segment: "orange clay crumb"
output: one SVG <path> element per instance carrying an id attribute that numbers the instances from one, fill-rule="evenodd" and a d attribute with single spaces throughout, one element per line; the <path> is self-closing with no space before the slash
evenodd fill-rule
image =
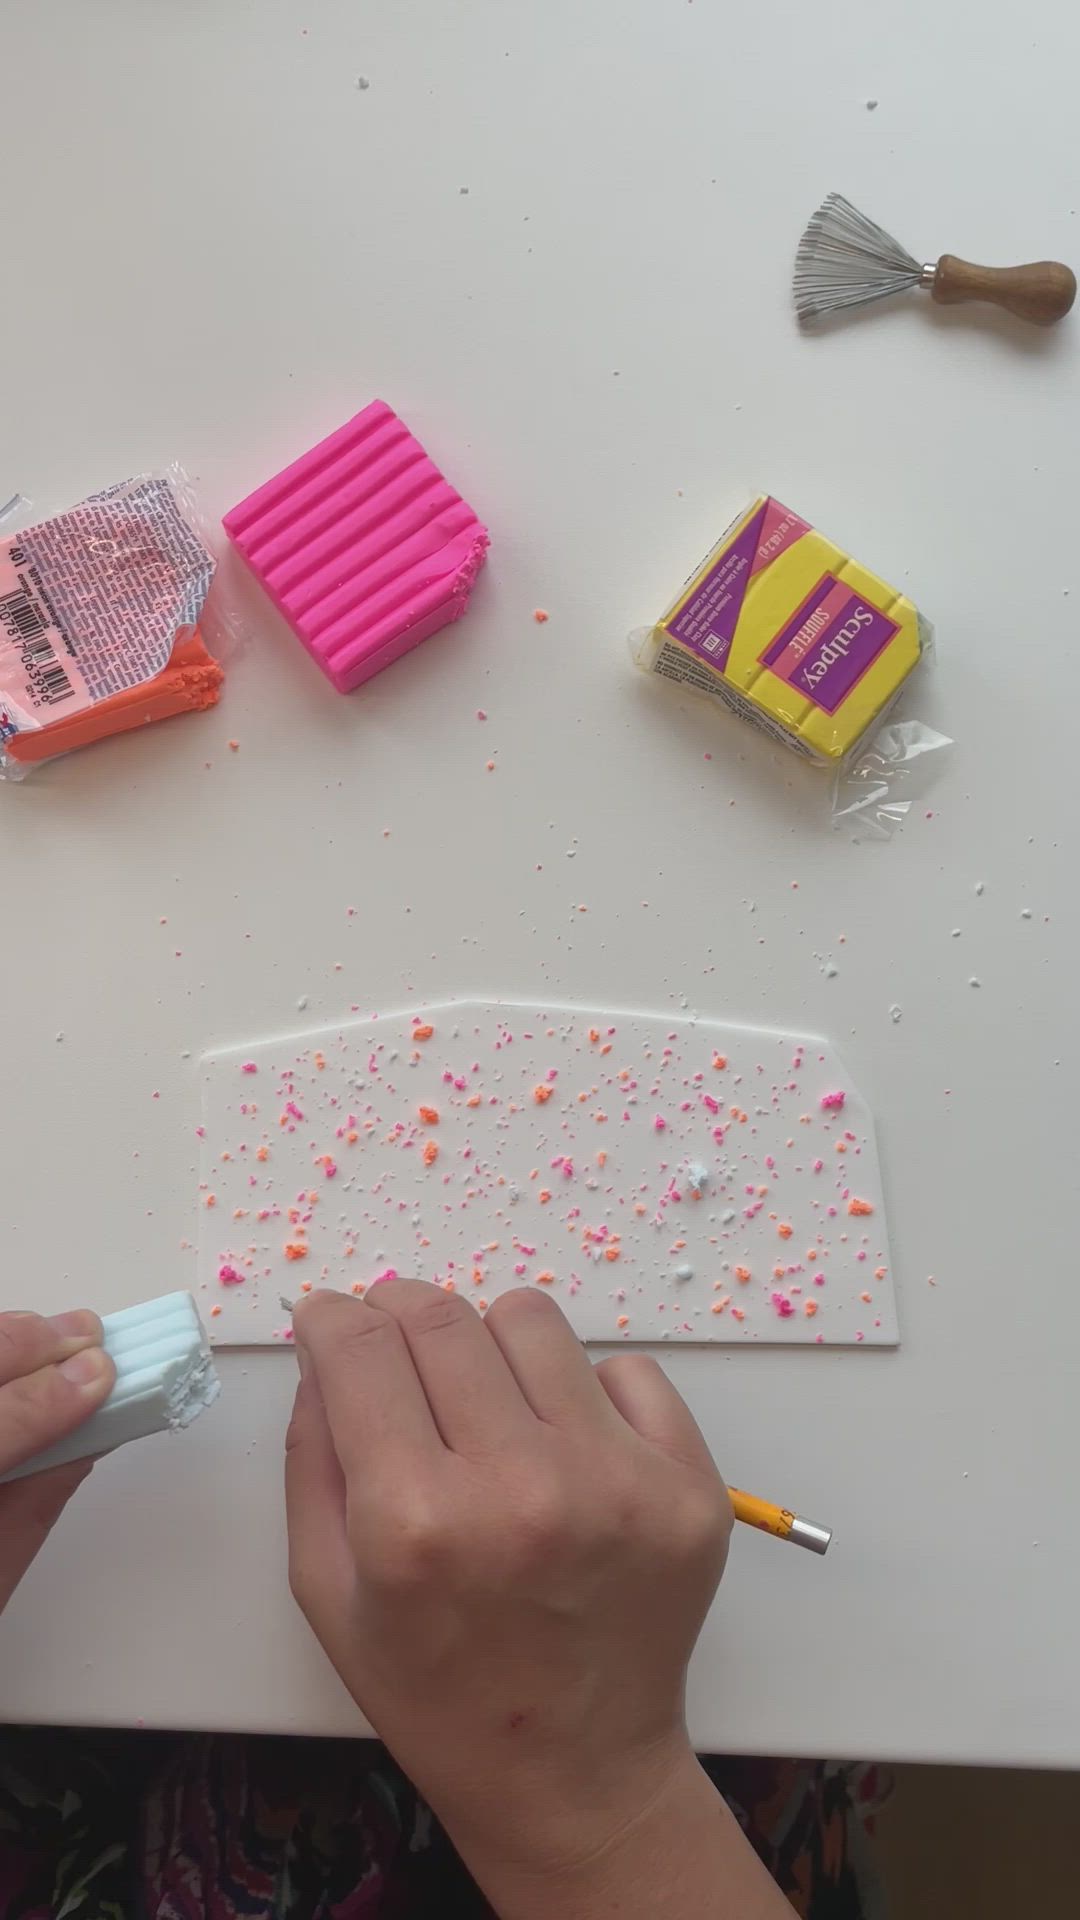
<path id="1" fill-rule="evenodd" d="M 724 1312 L 729 1303 L 729 1298 L 727 1297 L 712 1304 L 710 1310 L 712 1314 L 718 1315 Z"/>
<path id="2" fill-rule="evenodd" d="M 350 1258 L 354 1256 L 355 1252 L 355 1246 L 352 1244 L 348 1244 L 343 1250 L 343 1257 Z"/>
<path id="3" fill-rule="evenodd" d="M 818 1302 L 812 1298 L 804 1301 L 803 1306 L 804 1315 L 809 1318 L 815 1317 L 818 1311 Z"/>
<path id="4" fill-rule="evenodd" d="M 834 1151 L 841 1154 L 846 1153 L 847 1149 L 847 1143 L 843 1141 L 837 1141 L 834 1147 Z"/>
<path id="5" fill-rule="evenodd" d="M 533 1099 L 538 1104 L 545 1104 L 550 1098 L 553 1090 L 551 1086 L 546 1084 L 538 1084 L 533 1091 Z"/>
<path id="6" fill-rule="evenodd" d="M 885 1278 L 888 1270 L 883 1266 L 875 1267 L 874 1273 L 877 1280 L 881 1280 Z"/>
<path id="7" fill-rule="evenodd" d="M 744 1266 L 736 1266 L 735 1271 L 736 1279 L 742 1284 L 748 1283 L 752 1277 L 750 1269 Z"/>
<path id="8" fill-rule="evenodd" d="M 621 1249 L 615 1245 L 608 1245 L 604 1251 L 604 1257 L 607 1262 L 612 1263 L 619 1260 L 621 1253 Z"/>
<path id="9" fill-rule="evenodd" d="M 776 1264 L 773 1269 L 773 1277 L 779 1280 L 784 1278 L 786 1270 L 782 1264 Z"/>
<path id="10" fill-rule="evenodd" d="M 432 1037 L 435 1030 L 433 1025 L 429 1023 L 424 1023 L 415 1026 L 412 1031 L 412 1038 L 417 1041 L 426 1041 Z"/>
<path id="11" fill-rule="evenodd" d="M 872 1215 L 874 1209 L 872 1203 L 856 1197 L 849 1199 L 847 1210 L 849 1215 L 859 1217 Z"/>
<path id="12" fill-rule="evenodd" d="M 425 1144 L 422 1151 L 422 1157 L 424 1165 L 429 1167 L 433 1165 L 438 1157 L 439 1151 L 438 1144 L 433 1140 L 428 1140 Z"/>
<path id="13" fill-rule="evenodd" d="M 542 1285 L 549 1285 L 553 1284 L 555 1280 L 555 1276 L 553 1272 L 548 1270 L 540 1271 L 536 1276 L 536 1283 Z"/>
<path id="14" fill-rule="evenodd" d="M 284 1251 L 286 1259 L 292 1263 L 306 1258 L 309 1252 L 308 1246 L 302 1242 L 296 1241 L 284 1243 Z"/>
<path id="15" fill-rule="evenodd" d="M 480 1312 L 485 1312 L 487 1309 L 489 1304 L 486 1298 L 480 1297 L 477 1302 L 477 1307 Z"/>
<path id="16" fill-rule="evenodd" d="M 616 1325 L 621 1329 L 627 1327 L 629 1324 L 629 1316 L 623 1314 L 617 1317 Z"/>
<path id="17" fill-rule="evenodd" d="M 326 1063 L 325 1056 L 321 1051 L 316 1050 L 313 1055 L 313 1060 L 316 1067 L 319 1071 L 325 1070 Z"/>
<path id="18" fill-rule="evenodd" d="M 365 1290 L 365 1283 L 358 1281 L 352 1284 L 351 1290 L 352 1294 L 359 1296 L 363 1294 Z"/>
<path id="19" fill-rule="evenodd" d="M 646 1207 L 643 1203 L 639 1202 L 634 1205 L 635 1216 L 644 1217 L 647 1211 Z"/>
<path id="20" fill-rule="evenodd" d="M 592 1044 L 598 1043 L 600 1039 L 600 1033 L 598 1029 L 594 1027 L 589 1029 L 589 1039 Z"/>
<path id="21" fill-rule="evenodd" d="M 256 1159 L 260 1162 L 265 1163 L 269 1157 L 269 1148 L 265 1145 L 260 1145 L 256 1151 Z"/>
<path id="22" fill-rule="evenodd" d="M 719 1053 L 713 1055 L 712 1065 L 715 1070 L 722 1070 L 726 1068 L 727 1064 L 727 1057 Z"/>
<path id="23" fill-rule="evenodd" d="M 547 610 L 538 607 L 534 609 L 533 616 L 534 621 L 538 624 L 544 624 L 548 622 L 550 616 Z"/>
<path id="24" fill-rule="evenodd" d="M 439 1113 L 437 1109 L 431 1106 L 425 1105 L 421 1105 L 418 1110 L 421 1121 L 427 1125 L 437 1125 L 439 1121 Z"/>
<path id="25" fill-rule="evenodd" d="M 793 1229 L 790 1223 L 786 1222 L 781 1222 L 776 1229 L 780 1237 L 786 1240 L 792 1238 Z"/>
<path id="26" fill-rule="evenodd" d="M 860 1294 L 860 1298 L 864 1303 L 869 1304 L 872 1300 L 872 1294 L 868 1291 L 862 1291 Z"/>
<path id="27" fill-rule="evenodd" d="M 477 1109 L 481 1104 L 481 1096 L 475 1093 L 466 1100 L 466 1106 L 471 1109 Z"/>
<path id="28" fill-rule="evenodd" d="M 220 1304 L 215 1304 L 210 1308 L 211 1317 L 218 1317 L 222 1311 Z"/>
<path id="29" fill-rule="evenodd" d="M 229 739 L 227 743 L 229 750 L 235 752 L 239 750 L 240 743 L 238 739 Z"/>
<path id="30" fill-rule="evenodd" d="M 472 1272 L 472 1281 L 474 1285 L 482 1284 L 483 1278 L 483 1273 L 481 1267 L 475 1267 Z"/>
<path id="31" fill-rule="evenodd" d="M 601 1170 L 606 1167 L 608 1155 L 606 1150 L 600 1149 L 596 1155 L 596 1163 Z"/>
<path id="32" fill-rule="evenodd" d="M 314 1282 L 306 1280 L 301 1282 L 300 1290 L 304 1293 L 308 1293 L 312 1291 Z"/>
<path id="33" fill-rule="evenodd" d="M 206 1195 L 204 1202 L 205 1207 L 212 1208 L 216 1205 L 216 1195 L 211 1192 Z"/>
<path id="34" fill-rule="evenodd" d="M 745 1314 L 744 1310 L 736 1306 L 732 1306 L 731 1310 L 732 1316 L 735 1320 L 741 1322 L 745 1319 Z"/>

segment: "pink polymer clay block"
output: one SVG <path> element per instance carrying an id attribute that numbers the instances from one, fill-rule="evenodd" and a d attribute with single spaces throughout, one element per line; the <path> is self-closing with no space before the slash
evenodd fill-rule
<path id="1" fill-rule="evenodd" d="M 309 652 L 340 692 L 350 691 L 463 613 L 489 544 L 489 533 L 389 406 L 377 400 L 225 515 L 226 533 Z"/>

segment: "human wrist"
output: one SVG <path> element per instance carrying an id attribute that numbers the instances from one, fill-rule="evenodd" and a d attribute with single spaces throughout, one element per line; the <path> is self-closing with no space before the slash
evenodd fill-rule
<path id="1" fill-rule="evenodd" d="M 570 1920 L 623 1909 L 627 1889 L 656 1880 L 658 1862 L 666 1861 L 665 1873 L 674 1871 L 678 1850 L 726 1815 L 726 1809 L 702 1770 L 684 1733 L 629 1759 L 620 1756 L 607 1768 L 555 1766 L 548 1777 L 510 1769 L 505 1789 L 488 1798 L 480 1814 L 474 1806 L 456 1814 L 435 1805 L 470 1869 L 503 1920 L 547 1920 L 553 1911 Z M 645 1900 L 642 1914 L 659 1910 Z M 627 1915 L 638 1910 L 627 1901 Z"/>

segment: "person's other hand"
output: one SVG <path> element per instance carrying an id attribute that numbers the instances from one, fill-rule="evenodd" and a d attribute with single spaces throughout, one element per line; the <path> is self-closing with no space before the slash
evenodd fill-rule
<path id="1" fill-rule="evenodd" d="M 86 1309 L 46 1319 L 32 1312 L 0 1312 L 0 1474 L 6 1473 L 78 1427 L 104 1403 L 116 1378 L 113 1362 L 102 1350 L 103 1329 L 99 1317 Z M 0 1487 L 0 1612 L 4 1607 L 75 1490 L 91 1470 L 91 1461 L 79 1461 Z"/>
<path id="2" fill-rule="evenodd" d="M 421 1282 L 383 1283 L 367 1300 L 316 1292 L 298 1305 L 294 1322 L 301 1372 L 286 1467 L 291 1583 L 300 1605 L 355 1700 L 441 1818 L 490 1897 L 519 1911 L 522 1879 L 554 1889 L 578 1863 L 600 1858 L 652 1812 L 691 1799 L 696 1816 L 717 1823 L 721 1804 L 694 1760 L 684 1722 L 686 1665 L 724 1567 L 732 1518 L 727 1492 L 689 1410 L 652 1357 L 630 1353 L 593 1366 L 551 1298 L 524 1289 L 499 1298 L 483 1321 L 464 1301 Z"/>

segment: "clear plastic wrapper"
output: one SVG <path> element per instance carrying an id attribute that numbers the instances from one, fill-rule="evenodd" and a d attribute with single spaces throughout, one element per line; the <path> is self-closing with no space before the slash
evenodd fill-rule
<path id="1" fill-rule="evenodd" d="M 915 719 L 887 721 L 836 775 L 832 798 L 832 819 L 838 827 L 850 828 L 854 839 L 888 839 L 918 801 L 924 798 L 937 775 L 942 751 L 954 744 L 949 737 Z"/>
<path id="2" fill-rule="evenodd" d="M 220 615 L 206 604 L 217 563 L 185 474 L 176 468 L 135 476 L 58 513 L 40 519 L 20 495 L 0 510 L 0 777 L 18 780 L 40 763 L 117 733 L 216 704 L 224 676 L 218 657 L 229 635 Z"/>

